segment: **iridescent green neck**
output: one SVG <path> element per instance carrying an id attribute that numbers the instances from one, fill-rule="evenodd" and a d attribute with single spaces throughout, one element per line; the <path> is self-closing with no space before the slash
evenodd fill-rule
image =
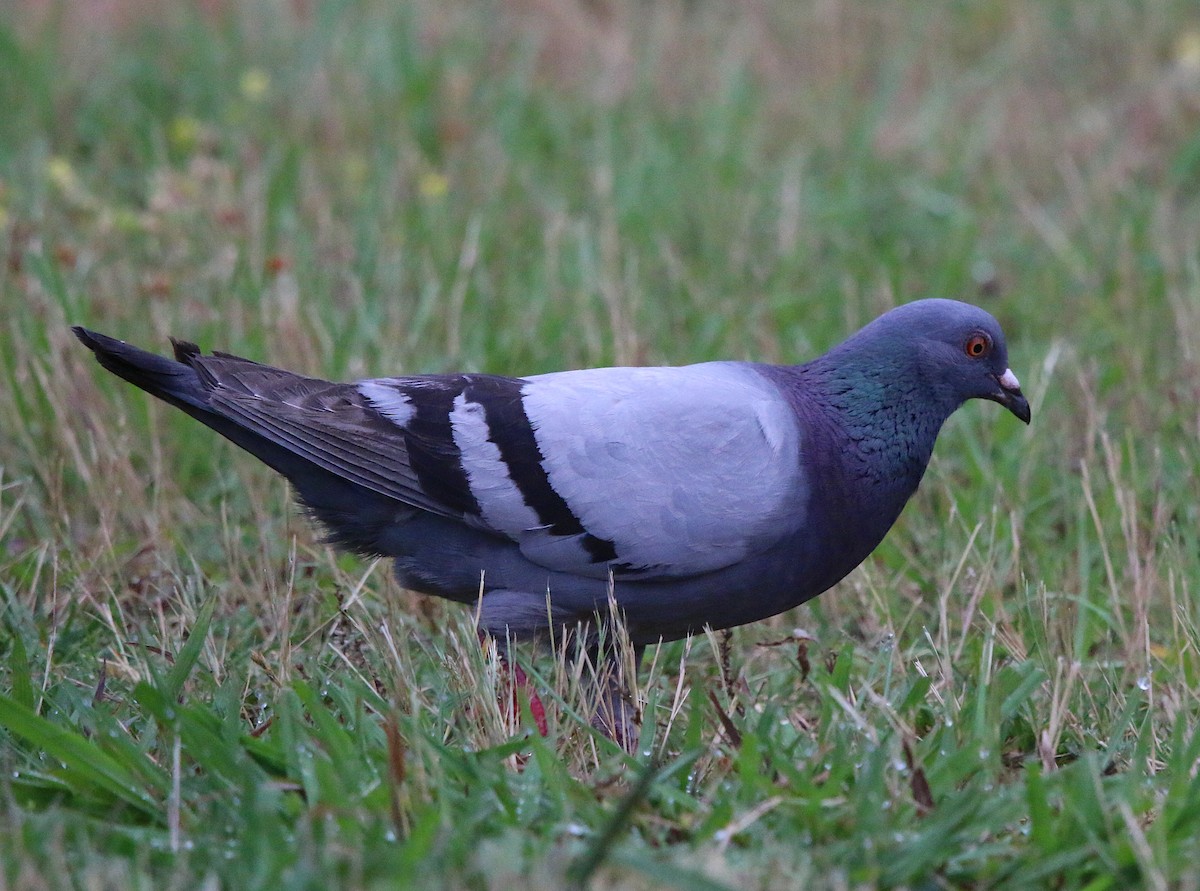
<path id="1" fill-rule="evenodd" d="M 823 403 L 832 422 L 840 428 L 848 462 L 857 468 L 858 475 L 911 494 L 919 482 L 930 457 L 940 428 L 956 406 L 945 405 L 927 386 L 908 349 L 868 349 L 875 344 L 853 344 L 857 349 L 843 349 L 847 344 L 805 367 L 814 398 Z"/>

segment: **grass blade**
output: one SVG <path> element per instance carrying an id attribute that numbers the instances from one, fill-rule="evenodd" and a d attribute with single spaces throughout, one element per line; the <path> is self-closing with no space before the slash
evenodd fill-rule
<path id="1" fill-rule="evenodd" d="M 11 697 L 0 694 L 0 725 L 32 746 L 61 763 L 61 776 L 74 786 L 89 785 L 101 790 L 146 815 L 159 819 L 163 818 L 161 808 L 147 793 L 131 772 L 91 740 L 82 735 L 59 726 L 35 713 L 32 709 Z"/>
<path id="2" fill-rule="evenodd" d="M 210 596 L 199 612 L 186 642 L 176 655 L 174 662 L 166 677 L 164 694 L 172 701 L 178 700 L 186 681 L 199 658 L 209 631 L 216 603 L 216 596 Z"/>

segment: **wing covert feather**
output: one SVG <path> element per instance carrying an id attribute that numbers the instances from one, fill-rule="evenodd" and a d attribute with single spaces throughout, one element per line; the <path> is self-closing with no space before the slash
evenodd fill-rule
<path id="1" fill-rule="evenodd" d="M 613 542 L 617 556 L 610 564 L 621 577 L 689 576 L 728 566 L 774 543 L 801 523 L 807 492 L 800 465 L 802 438 L 797 416 L 772 383 L 746 364 L 719 362 L 675 368 L 616 368 L 567 372 L 529 378 L 524 401 L 550 482 L 590 535 Z M 608 565 L 593 566 L 570 540 L 527 529 L 518 538 L 528 558 L 551 568 L 587 575 L 607 574 Z"/>

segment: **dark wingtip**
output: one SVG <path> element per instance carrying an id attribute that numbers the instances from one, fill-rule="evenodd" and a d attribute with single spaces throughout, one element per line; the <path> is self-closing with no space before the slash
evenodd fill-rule
<path id="1" fill-rule="evenodd" d="M 104 336 L 85 328 L 80 325 L 71 326 L 71 330 L 78 340 L 90 349 L 95 350 L 101 347 Z"/>
<path id="2" fill-rule="evenodd" d="M 80 342 L 100 357 L 130 349 L 129 345 L 123 341 L 86 328 L 82 326 L 71 326 L 71 330 Z"/>
<path id="3" fill-rule="evenodd" d="M 131 350 L 138 353 L 143 352 L 123 341 L 74 324 L 70 329 L 80 342 L 98 354 L 110 354 L 116 352 L 126 352 Z M 191 365 L 190 360 L 203 354 L 200 348 L 194 343 L 170 337 L 176 361 Z"/>
<path id="4" fill-rule="evenodd" d="M 163 356 L 140 349 L 123 341 L 80 326 L 72 326 L 71 330 L 81 343 L 90 349 L 101 366 L 120 377 L 162 398 L 179 397 L 186 387 L 182 382 L 194 380 L 195 376 L 186 363 L 177 362 Z M 180 372 L 188 372 L 185 377 Z"/>
<path id="5" fill-rule="evenodd" d="M 190 365 L 192 359 L 202 356 L 202 352 L 198 345 L 192 342 L 178 339 L 171 337 L 170 339 L 173 349 L 176 361 Z"/>

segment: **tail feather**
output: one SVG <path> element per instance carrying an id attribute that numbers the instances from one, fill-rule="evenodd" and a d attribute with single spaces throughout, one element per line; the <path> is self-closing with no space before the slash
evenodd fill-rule
<path id="1" fill-rule="evenodd" d="M 94 353 L 99 364 L 107 370 L 157 397 L 186 410 L 207 408 L 206 392 L 195 371 L 185 360 L 200 351 L 194 345 L 178 342 L 174 345 L 177 361 L 140 349 L 122 341 L 75 325 L 72 330 L 78 339 Z"/>
<path id="2" fill-rule="evenodd" d="M 101 366 L 130 383 L 179 408 L 297 483 L 299 475 L 310 463 L 262 436 L 247 430 L 211 405 L 211 389 L 188 361 L 200 355 L 199 348 L 190 343 L 173 340 L 175 360 L 146 351 L 114 338 L 77 326 L 71 329 L 83 344 L 92 350 Z"/>
<path id="3" fill-rule="evenodd" d="M 190 363 L 202 356 L 199 348 L 189 342 L 173 340 L 175 359 L 167 358 L 79 326 L 71 328 L 79 340 L 93 352 L 100 365 L 117 376 L 189 414 L 287 478 L 294 485 L 300 500 L 328 529 L 332 539 L 362 554 L 381 555 L 378 540 L 386 525 L 404 508 L 395 501 L 369 490 L 275 441 L 242 425 L 211 402 L 212 383 L 206 380 L 202 369 Z"/>

